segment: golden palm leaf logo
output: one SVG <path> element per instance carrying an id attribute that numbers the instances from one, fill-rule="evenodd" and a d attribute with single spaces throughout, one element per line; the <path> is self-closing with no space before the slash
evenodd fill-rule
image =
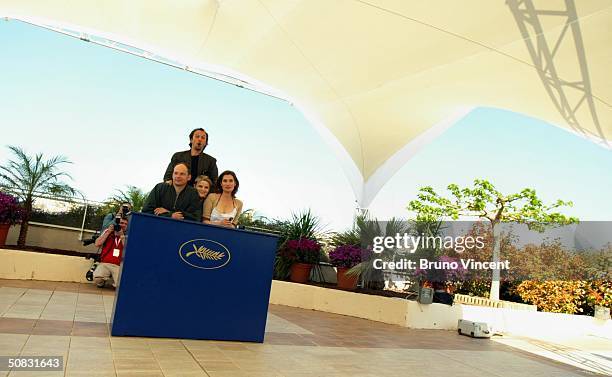
<path id="1" fill-rule="evenodd" d="M 185 256 L 188 257 L 194 254 L 200 258 L 204 260 L 215 260 L 213 261 L 221 260 L 225 255 L 225 253 L 212 250 L 203 246 L 198 247 L 194 244 L 192 244 L 194 250 L 186 253 Z"/>
<path id="2" fill-rule="evenodd" d="M 181 244 L 178 250 L 178 253 L 181 260 L 192 267 L 200 269 L 209 270 L 222 268 L 231 262 L 231 252 L 225 245 L 213 240 L 200 238 L 202 239 L 192 239 Z"/>

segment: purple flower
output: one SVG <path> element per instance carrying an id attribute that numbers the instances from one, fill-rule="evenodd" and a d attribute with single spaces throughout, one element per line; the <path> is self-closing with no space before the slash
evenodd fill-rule
<path id="1" fill-rule="evenodd" d="M 315 240 L 304 238 L 296 240 L 288 240 L 285 245 L 285 248 L 296 262 L 307 263 L 317 263 L 319 260 L 321 245 Z"/>
<path id="2" fill-rule="evenodd" d="M 16 198 L 10 195 L 0 192 L 0 223 L 7 223 L 13 225 L 19 222 L 23 218 L 24 212 L 23 208 L 19 204 Z"/>
<path id="3" fill-rule="evenodd" d="M 330 261 L 334 266 L 347 268 L 351 268 L 358 264 L 362 262 L 365 258 L 363 258 L 367 252 L 359 247 L 354 245 L 342 245 L 337 247 L 329 253 Z"/>

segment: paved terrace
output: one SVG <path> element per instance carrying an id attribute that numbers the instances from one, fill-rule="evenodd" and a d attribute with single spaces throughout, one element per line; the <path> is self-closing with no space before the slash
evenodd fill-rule
<path id="1" fill-rule="evenodd" d="M 178 376 L 247 377 L 378 376 L 544 376 L 548 377 L 589 376 L 593 374 L 492 341 L 459 336 L 455 332 L 436 330 L 415 330 L 344 316 L 274 305 L 270 306 L 265 344 L 232 342 L 120 337 L 110 337 L 108 326 L 114 298 L 114 290 L 100 289 L 88 284 L 9 280 L 0 280 L 0 355 L 64 355 L 65 367 L 63 372 L 0 372 L 0 376 L 120 376 Z M 206 322 L 206 313 L 184 313 L 199 316 Z"/>

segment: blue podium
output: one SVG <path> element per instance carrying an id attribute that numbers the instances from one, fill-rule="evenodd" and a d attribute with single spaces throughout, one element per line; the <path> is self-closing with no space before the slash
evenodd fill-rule
<path id="1" fill-rule="evenodd" d="M 194 222 L 182 221 L 135 212 L 131 217 L 112 316 L 111 331 L 112 336 L 137 336 L 263 342 L 265 329 L 275 254 L 278 238 L 268 234 L 226 228 Z"/>

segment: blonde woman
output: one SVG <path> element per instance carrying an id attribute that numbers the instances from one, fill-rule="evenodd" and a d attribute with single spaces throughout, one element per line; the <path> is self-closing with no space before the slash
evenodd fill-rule
<path id="1" fill-rule="evenodd" d="M 209 194 L 204 203 L 203 215 L 204 223 L 217 225 L 234 228 L 236 227 L 243 207 L 243 203 L 235 197 L 239 187 L 239 182 L 235 173 L 229 170 L 222 172 L 215 184 L 215 193 Z"/>
<path id="2" fill-rule="evenodd" d="M 213 185 L 213 183 L 209 177 L 204 175 L 199 175 L 195 180 L 195 182 L 194 187 L 195 187 L 202 202 L 203 203 L 210 192 L 211 189 Z"/>

